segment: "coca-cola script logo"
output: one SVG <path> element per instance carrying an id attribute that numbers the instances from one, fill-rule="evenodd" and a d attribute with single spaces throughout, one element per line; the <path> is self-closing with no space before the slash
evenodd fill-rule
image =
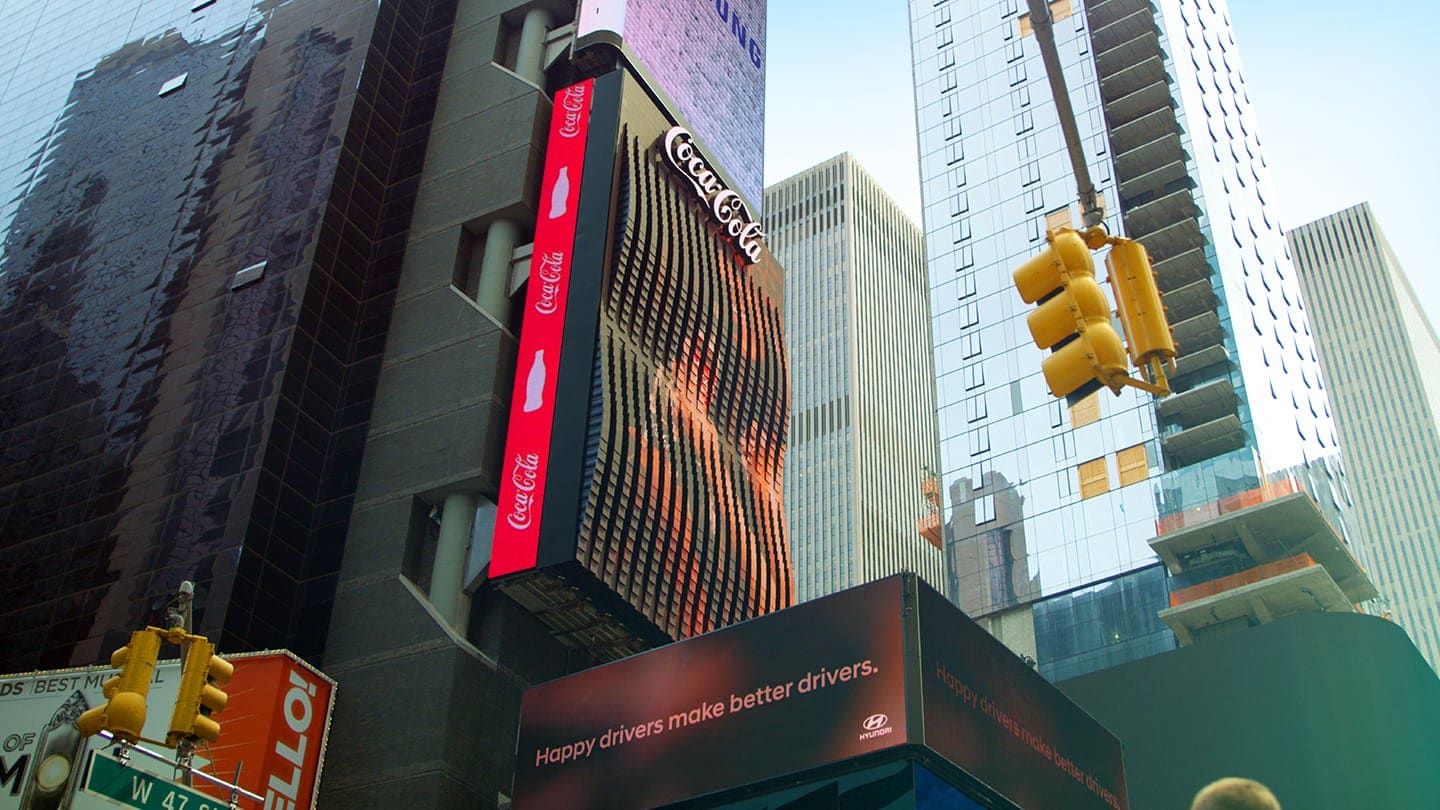
<path id="1" fill-rule="evenodd" d="M 562 290 L 563 272 L 566 256 L 563 250 L 548 251 L 537 258 L 538 269 L 536 273 L 541 283 L 540 292 L 535 304 L 535 311 L 546 315 L 553 314 L 557 311 Z"/>
<path id="2" fill-rule="evenodd" d="M 690 132 L 683 127 L 675 126 L 664 135 L 662 151 L 672 169 L 685 179 L 698 197 L 703 201 L 726 237 L 732 241 L 749 264 L 759 261 L 764 233 L 739 194 L 728 188 L 700 153 Z"/>
<path id="3" fill-rule="evenodd" d="M 514 458 L 514 468 L 511 474 L 511 480 L 515 487 L 515 493 L 506 518 L 508 525 L 517 530 L 528 529 L 533 519 L 534 492 L 539 476 L 540 459 L 539 453 L 517 453 Z"/>
<path id="4" fill-rule="evenodd" d="M 583 85 L 575 85 L 563 91 L 561 95 L 556 113 L 562 116 L 562 125 L 558 132 L 560 136 L 566 138 L 575 138 L 580 134 L 584 116 L 587 88 Z"/>

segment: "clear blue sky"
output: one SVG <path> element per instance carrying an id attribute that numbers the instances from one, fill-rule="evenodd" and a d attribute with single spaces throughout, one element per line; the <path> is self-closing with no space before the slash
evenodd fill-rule
<path id="1" fill-rule="evenodd" d="M 1284 228 L 1294 227 L 1362 201 L 1369 201 L 1433 325 L 1440 328 L 1440 273 L 1430 262 L 1439 252 L 1421 241 L 1440 230 L 1433 193 L 1440 190 L 1440 151 L 1434 144 L 1440 125 L 1440 20 L 1425 3 L 1384 0 L 1229 0 L 1230 11 L 1260 127 L 1262 145 L 1278 197 L 1274 210 Z M 918 223 L 920 209 L 908 25 L 908 4 L 899 0 L 770 0 L 767 37 L 766 182 L 773 182 L 846 150 L 854 154 Z"/>

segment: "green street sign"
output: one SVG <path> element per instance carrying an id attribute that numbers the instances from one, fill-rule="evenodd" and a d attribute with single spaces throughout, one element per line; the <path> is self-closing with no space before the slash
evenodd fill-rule
<path id="1" fill-rule="evenodd" d="M 123 764 L 92 750 L 86 776 L 82 787 L 84 791 L 107 798 L 124 806 L 144 810 L 228 810 L 226 802 L 198 792 L 191 788 Z"/>

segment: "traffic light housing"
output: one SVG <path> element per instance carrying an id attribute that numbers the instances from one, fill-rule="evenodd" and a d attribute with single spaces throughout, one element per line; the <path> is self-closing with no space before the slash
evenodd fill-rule
<path id="1" fill-rule="evenodd" d="M 213 744 L 219 736 L 220 724 L 208 716 L 223 711 L 228 701 L 228 695 L 218 687 L 229 683 L 235 667 L 224 659 L 214 654 L 214 646 L 205 638 L 191 636 L 183 664 L 179 689 L 166 739 L 166 745 L 174 746 L 192 735 Z"/>
<path id="2" fill-rule="evenodd" d="M 1166 318 L 1162 298 L 1148 254 L 1140 243 L 1126 239 L 1114 239 L 1106 263 L 1108 274 L 1127 341 L 1127 348 L 1131 362 L 1146 375 L 1152 383 L 1165 378 L 1159 366 L 1168 364 L 1172 370 L 1176 351 L 1171 329 Z"/>
<path id="3" fill-rule="evenodd" d="M 115 738 L 131 743 L 138 741 L 143 730 L 147 712 L 147 698 L 162 640 L 147 629 L 132 633 L 129 643 L 112 653 L 111 666 L 121 671 L 103 683 L 103 694 L 108 701 L 105 705 L 92 708 L 81 714 L 76 720 L 77 726 L 83 736 L 92 736 L 101 730 L 109 731 Z"/>
<path id="4" fill-rule="evenodd" d="M 1084 388 L 1090 389 L 1102 384 L 1118 392 L 1128 378 L 1128 365 L 1124 346 L 1112 323 L 1109 303 L 1095 278 L 1094 265 L 1086 239 L 1074 229 L 1063 228 L 1049 233 L 1047 249 L 1021 265 L 1013 274 L 1016 287 L 1025 303 L 1040 303 L 1026 320 L 1036 345 L 1042 349 L 1054 349 L 1042 363 L 1042 371 L 1051 393 L 1057 397 L 1068 397 Z"/>
<path id="5" fill-rule="evenodd" d="M 1154 273 L 1144 247 L 1131 239 L 1107 236 L 1102 228 L 1092 227 L 1082 232 L 1063 227 L 1047 234 L 1048 247 L 1013 272 L 1016 287 L 1025 303 L 1040 303 L 1026 319 L 1037 347 L 1053 351 L 1042 363 L 1042 371 L 1052 395 L 1074 401 L 1105 385 L 1118 395 L 1124 385 L 1139 388 L 1162 398 L 1170 394 L 1166 370 L 1174 374 L 1176 350 Z M 1123 344 L 1113 325 L 1108 300 L 1096 281 L 1091 250 L 1111 245 L 1106 264 L 1126 339 Z M 1130 362 L 1142 371 L 1143 379 L 1129 377 Z"/>

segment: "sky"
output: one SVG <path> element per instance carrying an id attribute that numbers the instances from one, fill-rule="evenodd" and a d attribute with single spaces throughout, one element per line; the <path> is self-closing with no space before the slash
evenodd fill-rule
<path id="1" fill-rule="evenodd" d="M 1440 192 L 1440 150 L 1431 145 L 1440 129 L 1440 16 L 1425 12 L 1424 4 L 1391 0 L 1230 0 L 1229 9 L 1275 192 L 1274 211 L 1283 228 L 1293 228 L 1355 204 L 1368 201 L 1433 326 L 1440 326 L 1440 273 L 1425 260 L 1439 251 L 1422 242 L 1440 223 L 1426 189 Z M 918 224 L 921 213 L 908 24 L 908 2 L 893 0 L 769 0 L 767 35 L 766 184 L 773 183 L 845 151 L 851 152 Z"/>

